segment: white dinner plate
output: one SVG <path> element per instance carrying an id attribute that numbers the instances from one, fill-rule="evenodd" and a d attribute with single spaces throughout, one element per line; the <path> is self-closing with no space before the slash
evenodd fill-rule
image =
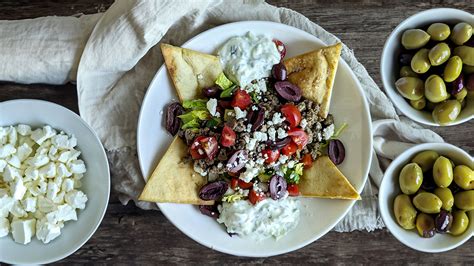
<path id="1" fill-rule="evenodd" d="M 325 234 L 339 222 L 351 208 L 355 201 L 345 200 L 311 199 L 302 199 L 300 222 L 296 229 L 277 241 L 273 239 L 268 239 L 262 242 L 256 242 L 249 239 L 237 237 L 231 237 L 225 232 L 225 227 L 209 217 L 202 215 L 196 206 L 180 204 L 157 204 L 162 212 L 177 228 L 196 241 L 210 248 L 226 253 L 240 256 L 263 257 L 276 255 L 296 250 L 316 240 Z M 361 192 L 367 179 L 372 153 L 371 121 L 368 107 L 361 87 L 356 77 L 346 63 L 341 59 L 337 71 L 330 111 L 335 117 L 336 126 L 346 122 L 350 125 L 344 132 L 341 138 L 346 148 L 346 158 L 339 168 L 348 178 L 357 191 Z M 177 99 L 173 85 L 168 76 L 165 66 L 161 66 L 150 85 L 142 105 L 138 127 L 138 153 L 141 170 L 145 178 L 149 177 L 172 140 L 164 127 L 164 109 L 167 104 Z M 285 25 L 276 23 L 259 21 L 247 21 L 228 24 L 213 28 L 196 36 L 184 44 L 183 47 L 206 53 L 215 54 L 218 47 L 231 37 L 244 34 L 249 31 L 281 40 L 287 47 L 287 58 L 324 46 L 326 45 L 314 36 L 301 30 Z"/>
<path id="2" fill-rule="evenodd" d="M 110 179 L 108 162 L 103 146 L 94 132 L 78 115 L 63 107 L 53 103 L 37 100 L 13 100 L 0 103 L 0 126 L 16 125 L 20 123 L 30 125 L 34 128 L 50 125 L 55 129 L 63 131 L 69 135 L 75 135 L 78 143 L 77 147 L 81 152 L 80 158 L 86 163 L 87 171 L 81 180 L 82 184 L 81 190 L 87 195 L 88 199 L 85 209 L 77 212 L 78 220 L 66 222 L 60 236 L 46 245 L 34 237 L 28 245 L 19 244 L 14 241 L 11 234 L 0 239 L 0 262 L 14 264 L 44 264 L 54 262 L 66 257 L 73 253 L 88 241 L 100 224 L 104 216 L 108 203 L 110 191 Z"/>

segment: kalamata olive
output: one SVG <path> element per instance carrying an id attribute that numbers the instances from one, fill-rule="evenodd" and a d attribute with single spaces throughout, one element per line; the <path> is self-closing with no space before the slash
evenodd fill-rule
<path id="1" fill-rule="evenodd" d="M 453 217 L 451 213 L 447 211 L 443 210 L 441 210 L 441 212 L 436 216 L 435 221 L 435 227 L 437 232 L 442 233 L 446 233 L 451 227 L 453 219 Z"/>
<path id="2" fill-rule="evenodd" d="M 418 214 L 418 215 L 416 219 L 416 228 L 420 236 L 426 238 L 430 238 L 434 236 L 436 232 L 435 228 L 435 224 L 433 219 L 430 215 L 423 213 Z"/>
<path id="3" fill-rule="evenodd" d="M 432 176 L 431 171 L 430 171 L 423 173 L 423 181 L 421 186 L 421 190 L 422 189 L 426 191 L 431 191 L 436 188 L 436 185 Z"/>
<path id="4" fill-rule="evenodd" d="M 286 192 L 287 188 L 287 184 L 285 180 L 282 176 L 278 175 L 273 175 L 270 181 L 269 186 L 270 193 L 271 197 L 273 200 L 277 200 L 283 197 Z"/>
<path id="5" fill-rule="evenodd" d="M 399 56 L 399 62 L 402 66 L 409 65 L 410 65 L 411 61 L 413 57 L 413 54 L 409 53 L 401 53 Z"/>
<path id="6" fill-rule="evenodd" d="M 461 73 L 452 83 L 451 95 L 455 95 L 459 93 L 464 87 L 464 75 Z"/>
<path id="7" fill-rule="evenodd" d="M 301 89 L 297 86 L 287 81 L 277 81 L 279 82 L 275 82 L 274 86 L 279 96 L 286 100 L 290 101 L 297 102 L 301 99 L 302 93 Z"/>
<path id="8" fill-rule="evenodd" d="M 205 200 L 217 200 L 221 198 L 224 195 L 228 188 L 228 183 L 224 181 L 214 181 L 216 182 L 209 183 L 203 186 L 200 191 L 199 194 L 200 199 Z"/>
<path id="9" fill-rule="evenodd" d="M 177 134 L 181 125 L 181 121 L 178 117 L 178 116 L 183 114 L 184 110 L 180 103 L 176 102 L 175 102 L 168 105 L 166 111 L 166 124 L 165 126 L 168 132 L 173 136 Z"/>
<path id="10" fill-rule="evenodd" d="M 245 165 L 248 159 L 248 155 L 246 150 L 238 150 L 231 156 L 226 165 L 227 170 L 231 173 L 236 173 L 242 169 Z"/>
<path id="11" fill-rule="evenodd" d="M 202 90 L 202 96 L 209 98 L 218 98 L 220 94 L 221 90 L 219 86 L 215 85 L 210 87 L 204 88 Z"/>
<path id="12" fill-rule="evenodd" d="M 474 47 L 474 35 L 472 35 L 470 39 L 465 43 L 463 45 L 471 47 Z"/>
<path id="13" fill-rule="evenodd" d="M 218 100 L 218 106 L 224 109 L 230 109 L 232 108 L 231 104 L 231 100 Z"/>
<path id="14" fill-rule="evenodd" d="M 275 80 L 279 81 L 283 81 L 287 79 L 287 70 L 284 64 L 280 62 L 280 63 L 273 65 L 272 70 L 272 75 Z"/>
<path id="15" fill-rule="evenodd" d="M 328 153 L 331 160 L 335 165 L 337 165 L 343 162 L 345 157 L 345 149 L 343 144 L 340 140 L 334 139 L 336 140 L 332 140 L 329 142 Z"/>
<path id="16" fill-rule="evenodd" d="M 278 150 L 282 148 L 287 145 L 287 144 L 291 142 L 291 138 L 289 137 L 285 137 L 285 138 L 277 140 L 268 144 L 270 149 L 274 150 Z"/>
<path id="17" fill-rule="evenodd" d="M 474 91 L 474 74 L 469 74 L 466 79 L 465 85 L 466 89 L 470 91 Z"/>
<path id="18" fill-rule="evenodd" d="M 247 118 L 248 123 L 252 125 L 251 127 L 251 131 L 253 132 L 258 129 L 263 125 L 265 113 L 265 109 L 263 107 L 259 106 L 258 105 L 257 110 L 249 109 L 246 119 Z"/>
<path id="19" fill-rule="evenodd" d="M 219 218 L 219 212 L 217 208 L 217 205 L 199 205 L 199 209 L 201 213 L 207 216 L 214 218 Z"/>

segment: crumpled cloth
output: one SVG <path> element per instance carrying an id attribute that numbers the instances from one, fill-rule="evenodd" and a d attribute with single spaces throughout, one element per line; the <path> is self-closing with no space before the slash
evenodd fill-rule
<path id="1" fill-rule="evenodd" d="M 243 0 L 225 1 L 129 0 L 116 2 L 104 13 L 74 17 L 50 17 L 13 21 L 0 21 L 0 80 L 21 83 L 38 83 L 61 84 L 72 82 L 77 83 L 80 114 L 85 121 L 93 127 L 105 146 L 111 167 L 113 189 L 117 192 L 123 205 L 132 200 L 140 207 L 146 209 L 156 208 L 156 205 L 137 201 L 137 197 L 145 184 L 139 169 L 136 147 L 136 131 L 139 109 L 148 85 L 163 62 L 158 43 L 163 42 L 180 45 L 198 33 L 222 24 L 245 20 L 266 20 L 290 25 L 311 33 L 329 45 L 341 40 L 300 14 L 287 8 L 278 8 L 259 0 L 247 1 Z M 335 227 L 336 231 L 366 230 L 370 231 L 384 227 L 377 206 L 377 189 L 382 179 L 384 170 L 393 158 L 408 147 L 416 143 L 429 142 L 444 142 L 440 136 L 398 115 L 391 102 L 373 80 L 348 47 L 343 44 L 342 57 L 349 65 L 361 83 L 370 107 L 374 130 L 374 155 L 370 171 L 370 176 L 362 194 L 362 200 L 357 202 L 346 217 Z"/>

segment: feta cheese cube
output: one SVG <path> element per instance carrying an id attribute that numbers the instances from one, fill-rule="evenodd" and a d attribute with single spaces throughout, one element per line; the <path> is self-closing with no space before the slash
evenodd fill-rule
<path id="1" fill-rule="evenodd" d="M 29 157 L 32 152 L 32 148 L 26 143 L 24 143 L 20 145 L 17 150 L 16 155 L 19 159 L 22 162 Z"/>
<path id="2" fill-rule="evenodd" d="M 25 211 L 30 212 L 34 212 L 36 211 L 37 199 L 38 198 L 30 197 L 26 197 L 22 202 L 23 206 Z"/>
<path id="3" fill-rule="evenodd" d="M 15 242 L 23 244 L 27 244 L 32 241 L 31 240 L 32 236 L 34 236 L 36 231 L 36 220 L 34 219 L 29 219 L 25 220 L 17 220 L 12 222 L 11 224 L 12 234 Z"/>
<path id="4" fill-rule="evenodd" d="M 10 224 L 8 219 L 6 218 L 0 218 L 0 238 L 8 235 L 10 230 Z"/>
<path id="5" fill-rule="evenodd" d="M 13 145 L 16 145 L 18 139 L 17 132 L 15 128 L 16 127 L 11 126 L 9 129 L 8 140 L 9 143 Z"/>
<path id="6" fill-rule="evenodd" d="M 53 201 L 47 198 L 42 196 L 38 196 L 37 201 L 38 199 L 37 206 L 38 210 L 44 213 L 48 213 L 53 211 L 57 208 Z"/>
<path id="7" fill-rule="evenodd" d="M 47 188 L 47 184 L 45 181 L 38 179 L 33 183 L 31 188 L 29 188 L 29 192 L 34 196 L 42 195 L 46 194 Z"/>
<path id="8" fill-rule="evenodd" d="M 219 113 L 217 111 L 217 99 L 213 98 L 212 98 L 207 101 L 206 106 L 209 112 L 212 116 L 219 116 Z"/>
<path id="9" fill-rule="evenodd" d="M 285 119 L 286 118 L 282 117 L 281 113 L 277 112 L 273 114 L 272 121 L 273 125 L 278 125 L 282 123 Z"/>
<path id="10" fill-rule="evenodd" d="M 247 116 L 247 111 L 243 110 L 242 110 L 238 107 L 234 107 L 234 111 L 236 116 L 235 115 L 236 119 L 246 118 L 245 117 Z"/>
<path id="11" fill-rule="evenodd" d="M 31 127 L 28 125 L 21 124 L 17 125 L 16 129 L 18 133 L 19 134 L 23 136 L 27 136 L 31 134 Z"/>
<path id="12" fill-rule="evenodd" d="M 326 140 L 328 140 L 333 136 L 334 132 L 334 124 L 331 124 L 331 125 L 323 129 L 323 138 Z"/>
<path id="13" fill-rule="evenodd" d="M 51 212 L 45 215 L 49 223 L 55 224 L 59 222 L 63 222 L 71 220 L 77 220 L 77 215 L 75 210 L 72 206 L 65 204 L 58 206 L 56 211 Z"/>
<path id="14" fill-rule="evenodd" d="M 1 159 L 0 160 L 0 173 L 3 173 L 5 166 L 6 168 L 7 162 L 5 160 Z"/>
<path id="15" fill-rule="evenodd" d="M 1 218 L 8 217 L 8 215 L 13 206 L 15 200 L 7 195 L 3 195 L 5 196 L 0 197 L 0 216 Z"/>
<path id="16" fill-rule="evenodd" d="M 76 190 L 72 190 L 72 191 L 66 193 L 65 199 L 66 203 L 73 207 L 74 208 L 84 209 L 85 207 L 85 203 L 86 203 L 88 199 L 86 195 L 81 191 Z"/>
<path id="17" fill-rule="evenodd" d="M 7 163 L 14 167 L 19 169 L 20 167 L 21 169 L 21 162 L 17 155 L 13 155 L 8 159 Z"/>
<path id="18" fill-rule="evenodd" d="M 17 179 L 21 179 L 21 175 L 19 170 L 14 167 L 10 165 L 8 165 L 4 168 L 3 175 L 3 179 L 5 182 L 9 182 L 14 180 Z"/>
<path id="19" fill-rule="evenodd" d="M 72 173 L 77 174 L 82 174 L 86 172 L 86 168 L 84 163 L 83 161 L 79 159 L 80 160 L 74 160 L 69 163 L 67 165 Z"/>
<path id="20" fill-rule="evenodd" d="M 31 137 L 37 144 L 41 145 L 43 142 L 56 135 L 56 131 L 49 126 L 44 126 L 46 127 L 36 129 L 32 132 Z"/>
<path id="21" fill-rule="evenodd" d="M 60 229 L 61 231 L 60 225 L 49 223 L 46 218 L 42 218 L 44 219 L 39 220 L 36 225 L 36 237 L 41 241 L 46 244 L 58 237 L 61 233 Z"/>
<path id="22" fill-rule="evenodd" d="M 268 137 L 270 140 L 275 141 L 276 133 L 276 131 L 274 127 L 269 127 L 267 131 Z"/>
<path id="23" fill-rule="evenodd" d="M 15 201 L 11 209 L 10 208 L 10 213 L 15 217 L 20 218 L 28 216 L 22 205 L 20 201 Z"/>
<path id="24" fill-rule="evenodd" d="M 39 171 L 39 175 L 46 178 L 52 178 L 56 176 L 57 171 L 55 163 L 51 162 L 50 162 L 37 170 Z"/>
<path id="25" fill-rule="evenodd" d="M 70 177 L 72 174 L 68 169 L 63 163 L 59 163 L 56 165 L 57 169 L 57 176 L 60 177 Z"/>
<path id="26" fill-rule="evenodd" d="M 39 176 L 39 171 L 35 168 L 30 166 L 25 169 L 25 178 L 28 180 L 37 180 Z"/>
<path id="27" fill-rule="evenodd" d="M 279 139 L 282 139 L 288 136 L 286 131 L 284 129 L 280 128 L 278 128 L 277 133 Z"/>
<path id="28" fill-rule="evenodd" d="M 10 189 L 13 199 L 17 200 L 21 200 L 25 194 L 27 190 L 27 189 L 24 185 L 23 180 L 20 178 L 16 178 L 10 188 Z"/>
<path id="29" fill-rule="evenodd" d="M 0 158 L 6 158 L 15 153 L 16 151 L 15 147 L 12 144 L 8 143 L 10 144 L 0 145 Z"/>
<path id="30" fill-rule="evenodd" d="M 59 186 L 53 181 L 49 181 L 48 184 L 47 188 L 46 197 L 51 200 L 55 200 L 54 199 L 59 191 L 60 191 Z"/>

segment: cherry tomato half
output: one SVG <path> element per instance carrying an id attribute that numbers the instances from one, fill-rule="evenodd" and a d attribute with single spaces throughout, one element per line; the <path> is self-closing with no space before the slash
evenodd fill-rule
<path id="1" fill-rule="evenodd" d="M 251 182 L 246 182 L 240 179 L 238 181 L 238 186 L 243 189 L 248 189 L 253 187 L 253 183 Z"/>
<path id="2" fill-rule="evenodd" d="M 250 95 L 245 91 L 243 90 L 237 90 L 234 95 L 232 100 L 231 105 L 233 107 L 238 107 L 243 110 L 245 109 L 252 103 Z"/>
<path id="3" fill-rule="evenodd" d="M 307 144 L 309 140 L 308 136 L 305 131 L 299 128 L 292 128 L 294 129 L 290 129 L 287 133 L 289 137 L 290 136 L 293 142 L 297 145 L 299 149 L 303 149 L 306 144 Z"/>
<path id="4" fill-rule="evenodd" d="M 224 126 L 221 134 L 220 143 L 225 147 L 230 147 L 234 145 L 235 143 L 236 138 L 236 134 L 229 126 L 225 125 Z"/>
<path id="5" fill-rule="evenodd" d="M 312 156 L 310 154 L 306 154 L 302 157 L 301 161 L 303 164 L 305 169 L 310 168 L 312 166 L 313 162 Z"/>
<path id="6" fill-rule="evenodd" d="M 218 151 L 218 145 L 217 140 L 215 137 L 211 137 L 200 136 L 196 137 L 192 144 L 190 148 L 190 153 L 193 159 L 202 159 L 207 157 L 208 158 L 212 160 L 214 158 Z"/>
<path id="7" fill-rule="evenodd" d="M 277 150 L 266 149 L 262 151 L 262 155 L 265 160 L 265 163 L 269 164 L 274 162 L 277 161 L 280 155 L 280 151 L 278 150 Z"/>
<path id="8" fill-rule="evenodd" d="M 293 141 L 289 143 L 281 149 L 281 153 L 289 157 L 293 155 L 297 151 L 298 147 Z"/>
<path id="9" fill-rule="evenodd" d="M 290 184 L 287 186 L 287 190 L 289 194 L 289 196 L 299 196 L 299 188 L 297 184 Z"/>
<path id="10" fill-rule="evenodd" d="M 279 51 L 281 58 L 282 60 L 285 57 L 286 53 L 286 46 L 281 41 L 277 39 L 273 39 L 273 43 L 274 42 L 276 46 L 278 51 Z"/>
<path id="11" fill-rule="evenodd" d="M 236 189 L 236 188 L 238 185 L 239 179 L 237 178 L 232 178 L 231 181 L 231 187 L 232 189 Z"/>
<path id="12" fill-rule="evenodd" d="M 293 128 L 298 126 L 301 120 L 301 114 L 299 110 L 294 104 L 289 103 L 287 104 L 286 104 L 281 107 L 281 111 L 286 119 L 290 124 L 290 127 Z"/>
<path id="13" fill-rule="evenodd" d="M 249 194 L 249 201 L 254 205 L 261 201 L 265 199 L 265 194 L 261 192 L 257 193 L 256 191 L 252 189 Z"/>

